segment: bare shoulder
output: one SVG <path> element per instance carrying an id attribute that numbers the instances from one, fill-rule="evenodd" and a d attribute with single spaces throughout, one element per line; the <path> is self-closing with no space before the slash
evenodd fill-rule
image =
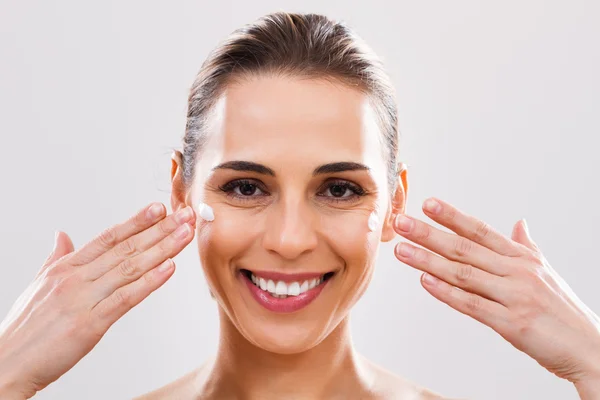
<path id="1" fill-rule="evenodd" d="M 465 399 L 453 398 L 445 396 L 440 393 L 422 386 L 405 378 L 395 374 L 369 361 L 367 361 L 374 374 L 374 381 L 372 395 L 372 399 L 383 400 L 394 400 L 398 399 L 409 400 L 467 400 Z"/>

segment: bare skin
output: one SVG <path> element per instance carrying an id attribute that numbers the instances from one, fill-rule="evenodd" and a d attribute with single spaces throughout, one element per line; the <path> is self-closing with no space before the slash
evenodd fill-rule
<path id="1" fill-rule="evenodd" d="M 209 140 L 200 155 L 193 187 L 188 191 L 182 190 L 179 158 L 175 155 L 172 167 L 172 209 L 205 202 L 213 207 L 216 217 L 210 224 L 200 220 L 196 232 L 201 263 L 220 311 L 220 343 L 215 357 L 187 375 L 138 399 L 192 398 L 197 399 L 342 399 L 353 398 L 376 399 L 442 399 L 441 395 L 400 377 L 370 362 L 356 352 L 351 343 L 348 313 L 367 287 L 374 265 L 379 243 L 396 237 L 392 222 L 396 214 L 403 211 L 408 187 L 405 168 L 397 175 L 399 189 L 390 197 L 379 129 L 365 94 L 346 86 L 323 81 L 298 80 L 287 77 L 260 77 L 228 88 L 209 123 Z M 313 303 L 291 316 L 274 313 L 262 308 L 235 279 L 238 264 L 291 273 L 336 270 L 336 276 Z M 348 202 L 333 202 L 325 184 L 333 180 L 351 181 L 369 192 L 360 198 L 347 189 Z M 227 194 L 218 188 L 237 179 L 249 180 L 258 190 L 243 200 Z M 214 169 L 216 165 L 237 160 L 253 162 L 273 169 L 275 176 L 249 171 Z M 351 170 L 315 176 L 312 171 L 320 165 L 341 161 L 366 164 L 369 170 Z M 367 219 L 373 210 L 379 210 L 381 222 L 374 233 L 367 230 Z M 244 235 L 239 235 L 239 226 L 245 226 Z"/>
<path id="2" fill-rule="evenodd" d="M 67 234 L 58 235 L 57 245 L 33 281 L 0 324 L 0 398 L 18 400 L 29 398 L 68 371 L 96 345 L 112 324 L 170 278 L 175 266 L 169 261 L 197 236 L 200 261 L 220 313 L 220 341 L 215 357 L 178 380 L 138 398 L 243 399 L 347 399 L 443 399 L 440 394 L 402 378 L 366 360 L 353 349 L 348 322 L 349 312 L 369 284 L 380 244 L 399 235 L 424 247 L 399 242 L 394 255 L 403 263 L 424 272 L 420 283 L 434 298 L 490 327 L 557 377 L 573 382 L 582 400 L 600 399 L 600 318 L 582 303 L 546 260 L 522 220 L 516 223 L 510 239 L 476 218 L 439 199 L 430 198 L 422 205 L 424 214 L 455 233 L 448 233 L 403 213 L 408 188 L 406 170 L 399 170 L 397 191 L 388 193 L 385 160 L 375 116 L 364 94 L 340 84 L 278 77 L 262 77 L 229 87 L 209 122 L 209 138 L 198 162 L 194 183 L 189 190 L 182 189 L 180 159 L 174 156 L 172 167 L 172 215 L 167 216 L 161 204 L 153 216 L 148 206 L 128 220 L 110 228 L 76 252 Z M 291 314 L 270 311 L 252 297 L 240 268 L 284 272 L 335 273 L 314 302 Z M 202 200 L 215 209 L 215 221 L 197 221 L 193 209 Z M 375 229 L 367 229 L 367 217 L 376 210 L 381 218 Z M 235 183 L 244 180 L 244 191 Z M 221 164 L 243 160 L 243 164 Z"/>

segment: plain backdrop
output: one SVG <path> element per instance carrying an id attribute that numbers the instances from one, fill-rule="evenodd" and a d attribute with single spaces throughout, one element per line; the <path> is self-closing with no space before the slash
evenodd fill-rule
<path id="1" fill-rule="evenodd" d="M 276 10 L 320 13 L 349 22 L 383 59 L 398 91 L 402 160 L 410 164 L 407 213 L 435 224 L 420 211 L 423 200 L 434 195 L 491 224 L 507 236 L 518 219 L 526 217 L 532 234 L 551 264 L 588 306 L 600 313 L 597 229 L 600 224 L 597 155 L 600 129 L 600 3 L 593 1 L 359 1 L 121 1 L 86 2 L 72 0 L 0 1 L 0 175 L 2 190 L 0 305 L 1 318 L 33 278 L 51 249 L 56 228 L 69 233 L 78 248 L 108 226 L 122 221 L 153 200 L 169 205 L 171 149 L 181 147 L 189 88 L 208 51 L 237 27 Z M 377 269 L 370 287 L 352 312 L 353 337 L 359 351 L 384 367 L 444 395 L 474 399 L 577 399 L 577 393 L 571 383 L 555 377 L 488 327 L 434 299 L 419 283 L 420 272 L 396 260 L 392 250 L 400 238 L 381 246 Z M 160 387 L 196 368 L 215 351 L 218 329 L 216 302 L 211 300 L 198 259 L 195 241 L 176 257 L 177 271 L 167 283 L 114 325 L 93 351 L 66 374 L 35 397 L 41 399 L 127 399 Z"/>

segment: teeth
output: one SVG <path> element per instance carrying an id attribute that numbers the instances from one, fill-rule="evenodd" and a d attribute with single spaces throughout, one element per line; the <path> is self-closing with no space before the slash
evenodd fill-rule
<path id="1" fill-rule="evenodd" d="M 287 289 L 287 294 L 291 296 L 296 296 L 300 294 L 300 285 L 298 282 L 294 282 L 290 284 Z"/>
<path id="2" fill-rule="evenodd" d="M 292 282 L 288 284 L 280 280 L 276 283 L 272 280 L 267 280 L 258 277 L 251 273 L 251 281 L 262 290 L 270 293 L 273 297 L 280 298 L 285 298 L 289 296 L 297 296 L 315 287 L 324 282 L 324 277 L 307 280 L 301 283 L 299 282 Z"/>
<path id="3" fill-rule="evenodd" d="M 288 294 L 288 290 L 287 286 L 283 281 L 279 281 L 276 286 L 275 289 L 275 293 L 279 295 L 286 295 Z"/>
<path id="4" fill-rule="evenodd" d="M 302 293 L 308 290 L 309 288 L 309 283 L 308 281 L 304 281 L 302 285 L 300 287 L 299 292 Z"/>

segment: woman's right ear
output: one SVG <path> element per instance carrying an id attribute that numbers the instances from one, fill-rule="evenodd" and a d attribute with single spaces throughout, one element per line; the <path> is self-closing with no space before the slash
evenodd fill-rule
<path id="1" fill-rule="evenodd" d="M 183 156 L 181 152 L 175 149 L 171 157 L 172 162 L 171 165 L 171 181 L 172 185 L 171 196 L 171 203 L 172 211 L 174 212 L 181 208 L 186 208 L 185 189 L 183 185 L 182 174 Z"/>

